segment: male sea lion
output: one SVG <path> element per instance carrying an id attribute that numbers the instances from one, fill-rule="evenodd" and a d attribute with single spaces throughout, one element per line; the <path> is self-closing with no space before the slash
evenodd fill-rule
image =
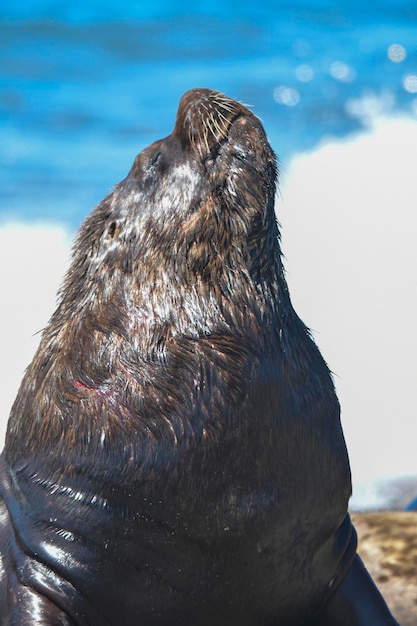
<path id="1" fill-rule="evenodd" d="M 378 626 L 396 624 L 356 554 L 356 536 L 346 511 L 351 489 L 349 465 L 331 375 L 308 331 L 292 309 L 283 270 L 274 206 L 276 161 L 259 120 L 248 109 L 217 92 L 198 88 L 182 96 L 173 133 L 140 152 L 128 175 L 85 221 L 76 240 L 72 262 L 61 291 L 59 305 L 44 332 L 38 352 L 27 371 L 11 413 L 1 465 L 1 534 L 0 600 L 2 624 L 192 626 L 318 625 Z"/>

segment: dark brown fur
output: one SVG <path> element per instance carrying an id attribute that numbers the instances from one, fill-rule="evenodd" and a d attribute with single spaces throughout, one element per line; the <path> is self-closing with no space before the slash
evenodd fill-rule
<path id="1" fill-rule="evenodd" d="M 330 374 L 307 330 L 292 309 L 284 276 L 274 206 L 276 161 L 259 120 L 243 106 L 210 90 L 192 90 L 182 97 L 173 134 L 140 152 L 129 174 L 83 223 L 75 244 L 72 264 L 62 287 L 59 305 L 44 333 L 39 349 L 28 369 L 11 414 L 1 466 L 0 547 L 4 567 L 0 572 L 1 624 L 116 624 L 234 626 L 313 623 L 322 625 L 377 626 L 395 623 L 355 554 L 356 539 L 346 511 L 351 488 L 348 460 L 339 418 L 339 408 Z"/>

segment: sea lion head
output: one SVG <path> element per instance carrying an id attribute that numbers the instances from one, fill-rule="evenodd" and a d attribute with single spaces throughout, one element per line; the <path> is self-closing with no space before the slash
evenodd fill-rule
<path id="1" fill-rule="evenodd" d="M 104 255 L 110 262 L 114 248 L 127 266 L 137 260 L 148 265 L 148 271 L 160 271 L 167 279 L 166 272 L 183 275 L 190 274 L 195 278 L 218 282 L 228 261 L 235 266 L 237 250 L 243 255 L 238 261 L 247 272 L 259 271 L 260 248 L 277 235 L 273 210 L 276 175 L 276 161 L 261 124 L 256 116 L 245 107 L 218 92 L 205 89 L 194 89 L 187 92 L 180 101 L 174 130 L 169 136 L 150 145 L 138 155 L 128 176 L 114 191 L 104 225 L 99 250 L 95 251 L 100 264 Z M 94 227 L 97 232 L 97 214 Z"/>

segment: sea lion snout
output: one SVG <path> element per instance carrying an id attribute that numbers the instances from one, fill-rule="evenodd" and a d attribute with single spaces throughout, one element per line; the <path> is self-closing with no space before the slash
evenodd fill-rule
<path id="1" fill-rule="evenodd" d="M 183 146 L 193 149 L 203 158 L 211 156 L 218 150 L 220 144 L 228 138 L 229 130 L 238 117 L 247 116 L 256 117 L 242 105 L 219 92 L 203 88 L 193 89 L 185 93 L 180 101 L 173 135 L 179 137 Z"/>

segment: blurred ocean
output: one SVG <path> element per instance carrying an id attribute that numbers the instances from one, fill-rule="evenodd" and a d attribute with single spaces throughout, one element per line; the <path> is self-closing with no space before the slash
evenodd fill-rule
<path id="1" fill-rule="evenodd" d="M 397 0 L 363 2 L 356 0 L 335 3 L 323 0 L 264 1 L 183 1 L 75 0 L 17 0 L 13 3 L 2 0 L 0 11 L 0 220 L 15 218 L 58 221 L 74 228 L 93 205 L 127 172 L 135 154 L 150 142 L 171 132 L 178 99 L 189 88 L 202 85 L 216 89 L 252 106 L 264 123 L 272 144 L 284 165 L 295 153 L 312 149 L 324 137 L 344 137 L 361 129 L 382 113 L 402 112 L 417 115 L 417 2 Z"/>
<path id="2" fill-rule="evenodd" d="M 357 493 L 366 482 L 386 477 L 417 475 L 415 387 L 417 381 L 415 320 L 417 315 L 416 275 L 417 63 L 417 2 L 403 0 L 331 2 L 327 0 L 190 1 L 56 0 L 0 0 L 0 287 L 2 298 L 0 326 L 1 362 L 1 432 L 23 371 L 40 337 L 31 336 L 43 327 L 53 309 L 55 293 L 67 261 L 70 240 L 83 217 L 127 173 L 136 154 L 149 143 L 168 134 L 173 127 L 178 100 L 189 87 L 211 87 L 251 106 L 261 119 L 281 163 L 282 179 L 278 216 L 283 226 L 283 245 L 290 288 L 298 312 L 315 331 L 318 343 L 336 376 Z M 366 505 L 373 505 L 374 494 L 362 489 Z"/>

